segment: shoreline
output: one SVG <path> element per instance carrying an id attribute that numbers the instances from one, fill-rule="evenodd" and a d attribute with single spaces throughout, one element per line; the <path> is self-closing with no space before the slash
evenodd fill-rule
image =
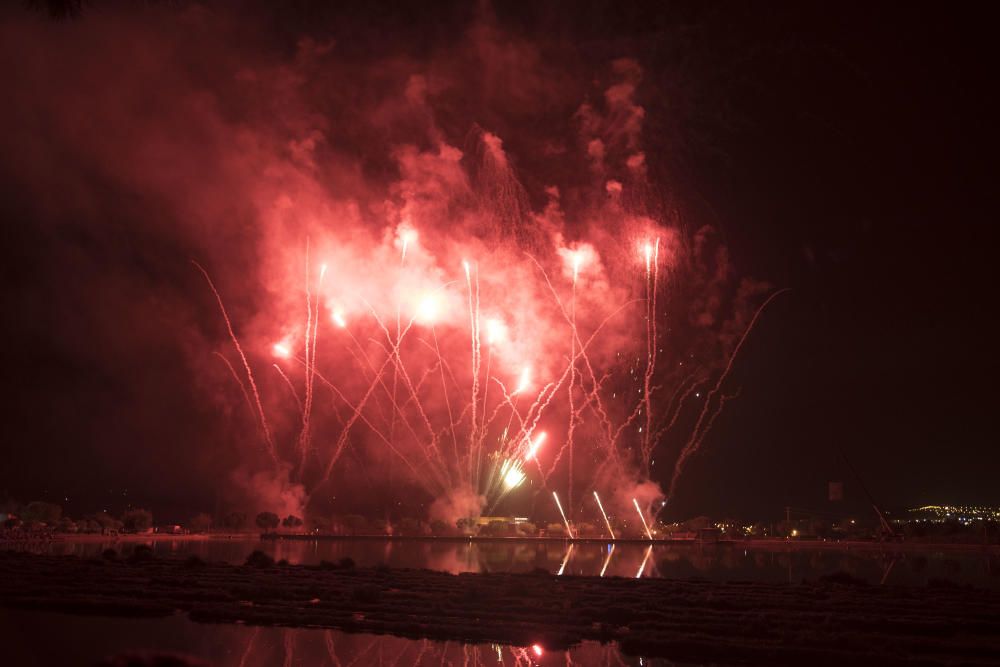
<path id="1" fill-rule="evenodd" d="M 829 541 L 825 540 L 795 540 L 773 539 L 721 540 L 715 541 L 627 538 L 612 539 L 598 538 L 458 536 L 393 535 L 335 535 L 292 533 L 245 533 L 167 534 L 163 533 L 102 535 L 98 534 L 57 534 L 15 540 L 0 538 L 0 547 L 8 546 L 51 543 L 119 543 L 241 541 L 350 542 L 483 543 L 521 544 L 591 544 L 672 547 L 697 547 L 701 549 L 742 549 L 750 551 L 858 551 L 896 553 L 930 551 L 944 551 L 962 553 L 1000 554 L 1000 544 L 988 544 L 902 541 L 898 542 L 885 542 L 854 540 Z"/>
<path id="2" fill-rule="evenodd" d="M 1000 544 L 986 544 L 935 542 L 884 542 L 857 540 L 789 540 L 779 539 L 735 540 L 720 540 L 621 538 L 613 539 L 592 537 L 574 538 L 550 537 L 440 536 L 372 535 L 318 535 L 287 533 L 264 533 L 259 536 L 262 541 L 358 541 L 465 542 L 522 543 L 544 543 L 630 545 L 719 547 L 758 550 L 782 549 L 827 550 L 919 551 L 940 549 L 962 551 L 977 551 L 1000 554 Z"/>
<path id="3" fill-rule="evenodd" d="M 275 565 L 264 560 L 260 567 L 147 556 L 125 560 L 0 552 L 0 607 L 76 614 L 157 618 L 183 613 L 195 622 L 334 629 L 355 633 L 389 634 L 406 638 L 529 646 L 538 643 L 548 649 L 565 649 L 584 640 L 618 643 L 624 653 L 682 661 L 757 664 L 910 664 L 923 660 L 968 664 L 990 663 L 1000 656 L 1000 591 L 950 585 L 911 587 L 868 585 L 845 574 L 799 584 L 694 581 L 499 573 L 453 575 L 429 570 L 374 567 Z"/>

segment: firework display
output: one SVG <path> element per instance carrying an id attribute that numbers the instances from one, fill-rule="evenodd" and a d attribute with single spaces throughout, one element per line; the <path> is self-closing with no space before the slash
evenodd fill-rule
<path id="1" fill-rule="evenodd" d="M 643 153 L 635 150 L 626 161 L 632 181 L 605 180 L 607 201 L 587 205 L 587 223 L 568 224 L 555 187 L 543 212 L 533 213 L 499 138 L 482 131 L 475 154 L 482 196 L 470 205 L 464 186 L 440 182 L 409 184 L 383 222 L 316 222 L 286 239 L 268 260 L 271 288 L 246 337 L 236 334 L 248 324 L 234 321 L 209 270 L 195 262 L 221 313 L 238 364 L 217 350 L 252 415 L 267 462 L 248 462 L 255 479 L 271 478 L 295 513 L 332 503 L 348 478 L 365 477 L 381 496 L 420 503 L 423 515 L 448 521 L 483 516 L 513 505 L 537 513 L 539 496 L 551 493 L 568 536 L 574 536 L 573 524 L 584 519 L 602 522 L 614 538 L 611 518 L 638 511 L 644 535 L 653 538 L 644 513 L 661 510 L 675 491 L 684 464 L 702 445 L 733 390 L 725 385 L 735 357 L 766 303 L 767 285 L 746 281 L 730 285 L 728 259 L 707 228 L 691 233 L 657 219 L 651 196 L 626 204 L 629 192 L 648 193 Z M 592 492 L 599 510 L 585 500 Z"/>

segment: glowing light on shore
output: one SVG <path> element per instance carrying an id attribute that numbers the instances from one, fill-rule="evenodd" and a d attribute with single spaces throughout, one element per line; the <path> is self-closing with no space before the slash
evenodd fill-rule
<path id="1" fill-rule="evenodd" d="M 532 460 L 541 446 L 544 442 L 547 436 L 546 432 L 543 431 L 538 434 L 532 442 L 531 441 L 525 456 L 525 462 Z"/>
<path id="2" fill-rule="evenodd" d="M 341 328 L 346 328 L 347 324 L 342 312 L 343 311 L 338 310 L 334 310 L 331 315 L 331 318 L 335 325 Z"/>
<path id="3" fill-rule="evenodd" d="M 531 648 L 533 652 L 537 657 L 541 657 L 543 655 L 544 651 L 542 647 L 538 644 L 533 644 Z"/>
<path id="4" fill-rule="evenodd" d="M 569 523 L 566 516 L 564 512 L 560 501 L 556 492 L 553 490 L 553 496 L 558 509 L 561 516 L 563 520 L 568 534 L 571 539 L 575 539 Z"/>
<path id="5" fill-rule="evenodd" d="M 636 499 L 633 497 L 633 503 L 638 513 L 643 526 L 647 535 L 648 539 L 652 540 L 653 538 L 647 523 L 643 514 Z"/>
<path id="6" fill-rule="evenodd" d="M 612 540 L 616 539 L 616 538 L 607 515 L 604 509 L 601 501 L 595 489 L 593 493 L 598 506 L 601 512 L 604 519 L 610 535 Z"/>
<path id="7" fill-rule="evenodd" d="M 291 352 L 289 348 L 286 344 L 282 343 L 275 343 L 272 347 L 272 351 L 274 355 L 280 358 L 287 359 L 291 357 Z"/>

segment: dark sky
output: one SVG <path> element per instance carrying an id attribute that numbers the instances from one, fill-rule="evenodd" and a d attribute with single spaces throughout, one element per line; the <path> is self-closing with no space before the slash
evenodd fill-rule
<path id="1" fill-rule="evenodd" d="M 779 516 L 786 505 L 832 511 L 825 498 L 827 480 L 846 480 L 850 508 L 863 498 L 839 459 L 845 451 L 879 501 L 895 508 L 931 502 L 1000 504 L 995 337 L 995 141 L 990 21 L 971 6 L 929 9 L 834 2 L 757 4 L 539 2 L 494 4 L 495 27 L 520 40 L 559 44 L 565 60 L 551 65 L 587 69 L 623 56 L 638 60 L 645 72 L 638 99 L 646 111 L 646 143 L 651 171 L 693 226 L 711 223 L 723 233 L 739 271 L 793 290 L 770 309 L 743 351 L 732 379 L 742 389 L 686 472 L 674 511 L 679 518 L 697 513 Z M 169 335 L 154 314 L 170 311 L 172 320 L 196 320 L 208 311 L 182 305 L 201 286 L 189 271 L 190 238 L 161 233 L 156 219 L 172 214 L 141 185 L 105 179 L 79 147 L 61 147 L 43 112 L 26 105 L 0 115 L 2 248 L 3 412 L 0 496 L 62 501 L 73 514 L 136 503 L 178 520 L 215 504 L 218 473 L 227 464 L 205 444 L 224 427 L 211 407 L 190 398 L 195 389 L 185 358 L 197 339 Z M 387 56 L 418 61 L 472 25 L 480 11 L 461 2 L 428 13 L 419 2 L 381 10 L 360 2 L 334 9 L 304 1 L 276 11 L 250 2 L 216 5 L 236 18 L 217 50 L 190 53 L 178 70 L 206 57 L 205 80 L 230 64 L 226 44 L 241 58 L 259 48 L 261 61 L 279 58 L 304 36 L 334 39 L 349 61 Z M 4 35 L 20 31 L 48 39 L 40 49 L 6 39 L 0 57 L 7 94 L 17 99 L 61 101 L 36 75 L 97 80 L 95 98 L 114 94 L 121 46 L 83 58 L 80 71 L 56 71 L 47 62 L 72 62 L 73 48 L 103 49 L 101 40 L 76 40 L 98 18 L 126 16 L 104 34 L 130 30 L 129 11 L 97 0 L 72 19 L 51 19 L 41 10 L 6 11 Z M 119 85 L 133 91 L 149 88 L 149 105 L 175 79 L 168 66 L 144 79 L 130 66 Z M 59 172 L 41 180 L 26 145 L 61 155 Z M 181 9 L 163 2 L 141 30 L 162 21 L 165 40 L 184 40 L 180 29 L 162 16 Z M 86 131 L 89 110 L 81 95 L 66 95 L 67 113 Z M 142 96 L 128 95 L 121 122 L 143 113 Z M 233 253 L 244 252 L 237 226 L 217 232 L 235 237 Z M 100 228 L 72 224 L 80 214 L 102 220 Z M 206 339 L 220 335 L 213 322 L 197 328 Z"/>

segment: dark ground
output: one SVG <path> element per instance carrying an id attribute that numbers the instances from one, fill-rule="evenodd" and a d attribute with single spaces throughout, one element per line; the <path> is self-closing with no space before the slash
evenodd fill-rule
<path id="1" fill-rule="evenodd" d="M 274 565 L 266 556 L 254 567 L 157 558 L 139 549 L 130 558 L 96 559 L 0 552 L 0 606 L 81 614 L 162 617 L 180 610 L 198 622 L 333 628 L 349 632 L 386 633 L 404 637 L 520 645 L 540 643 L 550 649 L 566 648 L 582 640 L 617 641 L 624 652 L 681 661 L 756 664 L 1000 664 L 1000 593 L 945 584 L 920 588 L 865 585 L 847 575 L 797 585 L 556 576 L 547 573 L 454 575 L 427 570 L 364 568 L 328 563 L 318 566 Z"/>

